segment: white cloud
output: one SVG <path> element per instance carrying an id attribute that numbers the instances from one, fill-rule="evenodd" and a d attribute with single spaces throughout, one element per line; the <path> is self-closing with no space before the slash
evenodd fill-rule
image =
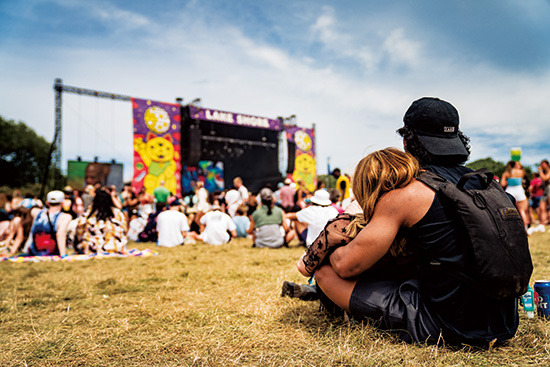
<path id="1" fill-rule="evenodd" d="M 338 22 L 332 7 L 326 6 L 322 8 L 322 13 L 310 28 L 313 35 L 317 37 L 327 50 L 334 52 L 334 57 L 337 58 L 339 57 L 350 58 L 362 64 L 368 70 L 374 69 L 379 61 L 379 59 L 364 40 L 354 40 L 353 35 L 340 32 L 338 29 Z"/>
<path id="2" fill-rule="evenodd" d="M 401 29 L 396 29 L 389 33 L 388 37 L 384 41 L 383 48 L 389 57 L 390 63 L 399 66 L 407 66 L 413 68 L 420 64 L 420 43 L 407 39 L 404 35 L 404 30 L 400 28 Z"/>
<path id="3" fill-rule="evenodd" d="M 200 96 L 204 106 L 270 117 L 296 115 L 301 126 L 317 123 L 318 169 L 324 173 L 327 156 L 331 156 L 331 165 L 347 169 L 370 151 L 387 146 L 400 146 L 401 142 L 395 131 L 401 125 L 403 114 L 413 100 L 423 96 L 438 96 L 453 103 L 460 112 L 463 130 L 472 137 L 473 159 L 489 156 L 505 161 L 511 143 L 522 145 L 526 157 L 530 157 L 529 146 L 549 139 L 547 118 L 550 114 L 550 70 L 542 75 L 516 74 L 495 69 L 487 64 L 468 64 L 443 54 L 427 59 L 422 51 L 426 45 L 408 36 L 405 28 L 396 28 L 370 35 L 367 39 L 341 26 L 332 8 L 324 8 L 322 13 L 311 22 L 310 30 L 328 51 L 343 58 L 317 59 L 306 52 L 294 53 L 284 46 L 255 38 L 253 34 L 246 34 L 238 24 L 226 23 L 211 24 L 207 18 L 185 11 L 175 12 L 170 24 L 137 18 L 128 24 L 147 23 L 137 49 L 122 49 L 112 46 L 101 49 L 87 49 L 84 36 L 81 49 L 61 48 L 37 51 L 40 55 L 34 60 L 13 53 L 6 59 L 6 50 L 0 50 L 0 59 L 10 61 L 0 73 L 0 78 L 10 87 L 0 90 L 0 109 L 6 117 L 20 118 L 50 137 L 53 130 L 53 78 L 60 76 L 67 84 L 172 102 L 177 95 L 187 101 Z M 96 114 L 107 114 L 99 119 L 108 122 L 116 120 L 122 129 L 116 131 L 121 140 L 114 150 L 109 128 L 104 130 L 107 137 L 97 137 L 88 131 L 89 143 L 67 126 L 65 138 L 65 158 L 74 158 L 80 149 L 92 152 L 97 144 L 107 160 L 116 155 L 131 161 L 131 121 L 123 121 L 129 113 L 129 107 L 96 106 L 95 99 L 87 103 L 66 99 L 67 124 L 80 118 L 80 124 L 94 124 Z M 350 59 L 364 66 L 370 73 L 350 72 L 345 65 Z M 114 8 L 104 15 L 109 22 L 124 14 L 124 10 Z M 368 45 L 380 44 L 374 53 Z M 35 101 L 34 108 L 29 108 L 28 100 Z M 395 68 L 405 68 L 405 72 L 396 73 Z M 81 133 L 89 127 L 81 127 Z"/>

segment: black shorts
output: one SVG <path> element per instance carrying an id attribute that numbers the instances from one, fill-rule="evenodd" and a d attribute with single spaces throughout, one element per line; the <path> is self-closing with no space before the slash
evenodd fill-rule
<path id="1" fill-rule="evenodd" d="M 398 332 L 401 339 L 407 342 L 421 342 L 436 343 L 441 332 L 441 328 L 435 318 L 429 313 L 420 297 L 418 287 L 418 280 L 412 279 L 402 283 L 377 279 L 369 276 L 365 276 L 359 279 L 352 293 L 349 304 L 350 311 L 353 317 L 358 320 L 368 319 L 380 322 L 377 326 L 381 329 Z"/>
<path id="2" fill-rule="evenodd" d="M 307 228 L 302 231 L 302 232 L 298 234 L 299 240 L 305 244 L 306 242 L 308 230 Z"/>

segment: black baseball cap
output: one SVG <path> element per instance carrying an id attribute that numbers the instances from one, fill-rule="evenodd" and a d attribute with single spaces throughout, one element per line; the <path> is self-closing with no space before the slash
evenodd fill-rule
<path id="1" fill-rule="evenodd" d="M 435 97 L 424 97 L 413 102 L 405 114 L 403 119 L 405 127 L 409 128 L 415 132 L 420 142 L 429 153 L 439 156 L 468 156 L 469 154 L 458 134 L 459 128 L 459 118 L 458 111 L 450 103 Z"/>

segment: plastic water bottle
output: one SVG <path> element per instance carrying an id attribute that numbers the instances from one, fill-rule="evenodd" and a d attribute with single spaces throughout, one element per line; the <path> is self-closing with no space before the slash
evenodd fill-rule
<path id="1" fill-rule="evenodd" d="M 521 296 L 521 303 L 526 313 L 528 318 L 533 318 L 535 313 L 535 307 L 534 294 L 533 290 L 529 285 L 526 293 Z"/>

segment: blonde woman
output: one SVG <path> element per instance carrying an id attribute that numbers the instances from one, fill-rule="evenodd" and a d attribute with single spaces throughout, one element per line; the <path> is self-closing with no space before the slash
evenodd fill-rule
<path id="1" fill-rule="evenodd" d="M 361 160 L 356 168 L 353 180 L 353 191 L 360 208 L 353 213 L 353 206 L 345 213 L 328 222 L 325 228 L 298 262 L 297 266 L 299 271 L 305 276 L 311 276 L 324 262 L 325 257 L 337 248 L 350 242 L 368 222 L 374 212 L 375 206 L 382 196 L 389 191 L 402 188 L 411 183 L 417 176 L 419 172 L 419 165 L 416 159 L 409 154 L 401 151 L 396 148 L 387 148 L 372 153 Z M 408 267 L 394 267 L 398 262 L 402 265 L 411 263 L 405 259 L 411 257 L 411 253 L 406 250 L 404 239 L 396 239 L 392 245 L 389 252 L 369 271 L 384 271 L 384 267 L 392 267 L 388 275 L 392 279 L 404 279 L 410 272 Z"/>

